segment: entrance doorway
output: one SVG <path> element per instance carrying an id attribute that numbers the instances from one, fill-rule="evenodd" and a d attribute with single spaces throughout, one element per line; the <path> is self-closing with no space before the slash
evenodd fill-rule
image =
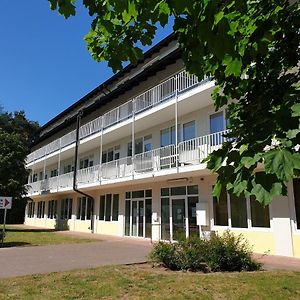
<path id="1" fill-rule="evenodd" d="M 139 190 L 141 191 L 126 192 L 125 213 L 125 235 L 128 236 L 138 237 L 151 238 L 152 234 L 152 227 L 151 223 L 152 213 L 152 190 Z"/>
<path id="2" fill-rule="evenodd" d="M 199 229 L 196 223 L 196 205 L 198 202 L 198 186 L 184 186 L 182 187 L 170 188 L 166 188 L 161 190 L 161 239 L 166 240 L 171 240 L 171 241 L 192 236 L 194 235 L 199 236 Z M 181 195 L 177 195 L 180 193 Z"/>

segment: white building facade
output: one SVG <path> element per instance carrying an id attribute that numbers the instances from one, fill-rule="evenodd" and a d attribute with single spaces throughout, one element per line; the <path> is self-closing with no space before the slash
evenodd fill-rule
<path id="1" fill-rule="evenodd" d="M 224 111 L 215 112 L 210 95 L 214 87 L 214 81 L 209 78 L 201 81 L 185 72 L 175 37 L 171 35 L 145 53 L 144 60 L 135 66 L 130 65 L 101 85 L 42 127 L 40 134 L 27 159 L 27 167 L 31 172 L 28 183 L 28 195 L 31 199 L 26 208 L 25 224 L 36 226 L 130 237 L 157 240 L 175 240 L 180 236 L 200 235 L 196 215 L 201 209 L 205 218 L 202 222 L 201 231 L 208 233 L 212 231 L 220 232 L 229 229 L 238 234 L 242 233 L 249 241 L 255 252 L 300 257 L 300 180 L 296 179 L 288 184 L 288 196 L 275 198 L 271 205 L 265 208 L 252 199 L 238 199 L 229 195 L 224 191 L 219 202 L 211 196 L 216 176 L 209 171 L 202 160 L 225 141 L 226 123 Z M 81 122 L 77 130 L 77 119 Z"/>

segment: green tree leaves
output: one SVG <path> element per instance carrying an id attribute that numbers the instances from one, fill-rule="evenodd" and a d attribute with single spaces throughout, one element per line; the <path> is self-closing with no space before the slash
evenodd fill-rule
<path id="1" fill-rule="evenodd" d="M 211 154 L 206 161 L 208 168 L 219 175 L 213 192 L 216 196 L 224 186 L 231 192 L 256 197 L 260 202 L 268 204 L 274 196 L 286 193 L 286 182 L 295 176 L 299 176 L 300 120 L 300 76 L 299 72 L 300 50 L 300 8 L 299 1 L 277 0 L 252 1 L 248 0 L 146 0 L 82 0 L 94 19 L 90 31 L 85 38 L 88 48 L 95 60 L 106 60 L 115 72 L 122 69 L 122 63 L 128 61 L 136 63 L 142 55 L 139 44 L 150 45 L 157 29 L 157 24 L 165 25 L 169 18 L 174 19 L 174 30 L 177 34 L 185 66 L 189 72 L 197 75 L 200 79 L 206 76 L 214 76 L 216 88 L 212 95 L 216 110 L 226 107 L 230 132 L 228 136 L 235 142 L 225 144 L 221 149 Z M 68 17 L 74 13 L 74 0 L 49 0 L 53 9 L 58 9 L 60 13 Z M 274 136 L 279 143 L 273 144 Z"/>

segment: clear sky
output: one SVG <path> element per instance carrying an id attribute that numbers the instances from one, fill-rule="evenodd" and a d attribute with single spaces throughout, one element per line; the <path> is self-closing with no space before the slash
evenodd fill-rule
<path id="1" fill-rule="evenodd" d="M 48 0 L 0 0 L 0 36 L 1 40 L 0 53 L 0 105 L 7 111 L 24 110 L 29 119 L 38 121 L 42 125 L 76 101 L 111 76 L 112 72 L 105 62 L 101 63 L 94 62 L 90 55 L 83 40 L 84 35 L 88 32 L 91 20 L 84 8 L 79 5 L 83 1 L 77 0 L 79 8 L 76 16 L 66 20 L 55 11 L 50 11 Z M 154 44 L 171 33 L 171 25 L 167 28 L 160 29 L 155 39 Z"/>

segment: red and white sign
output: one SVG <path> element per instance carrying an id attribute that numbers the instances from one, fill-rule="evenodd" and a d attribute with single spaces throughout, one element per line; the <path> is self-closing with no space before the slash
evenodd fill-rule
<path id="1" fill-rule="evenodd" d="M 0 200 L 0 209 L 11 209 L 12 205 L 12 197 L 2 197 L 1 195 Z"/>

